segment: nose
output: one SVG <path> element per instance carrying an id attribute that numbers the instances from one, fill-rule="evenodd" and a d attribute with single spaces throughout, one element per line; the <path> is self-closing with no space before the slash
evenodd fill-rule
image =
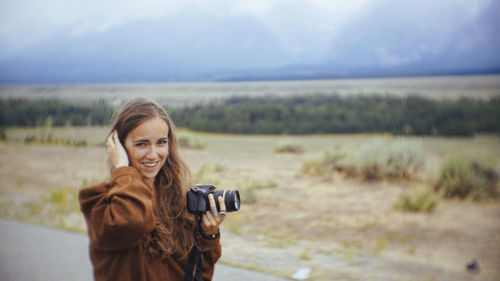
<path id="1" fill-rule="evenodd" d="M 148 158 L 152 159 L 157 158 L 158 153 L 158 149 L 155 145 L 151 145 L 148 150 L 147 154 L 147 158 Z"/>

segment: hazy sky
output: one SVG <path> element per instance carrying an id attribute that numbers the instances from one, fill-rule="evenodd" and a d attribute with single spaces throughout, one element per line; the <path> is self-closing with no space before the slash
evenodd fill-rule
<path id="1" fill-rule="evenodd" d="M 391 3 L 407 3 L 410 14 L 417 4 L 425 9 L 442 9 L 441 13 L 446 13 L 450 5 L 462 10 L 461 18 L 455 18 L 458 24 L 470 17 L 474 17 L 493 0 L 334 0 L 183 0 L 61 0 L 1 0 L 0 5 L 0 47 L 4 53 L 13 48 L 17 48 L 47 36 L 60 29 L 71 26 L 72 32 L 75 36 L 90 32 L 101 32 L 116 26 L 141 19 L 164 17 L 174 14 L 183 8 L 196 6 L 216 16 L 221 17 L 249 15 L 259 18 L 271 30 L 287 44 L 294 44 L 290 34 L 301 28 L 303 32 L 313 32 L 322 38 L 333 38 L 336 31 L 340 29 L 351 20 L 355 19 L 367 11 L 375 7 L 386 6 L 386 10 L 379 13 L 391 13 Z"/>
<path id="2" fill-rule="evenodd" d="M 141 80 L 212 79 L 250 73 L 270 73 L 274 75 L 336 75 L 343 76 L 362 75 L 380 75 L 381 70 L 391 73 L 442 73 L 470 71 L 490 71 L 500 66 L 500 0 L 81 0 L 0 0 L 0 70 L 3 81 L 64 81 L 125 80 Z"/>

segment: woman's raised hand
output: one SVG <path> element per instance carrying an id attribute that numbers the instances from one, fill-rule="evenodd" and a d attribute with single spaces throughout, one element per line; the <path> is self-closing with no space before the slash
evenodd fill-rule
<path id="1" fill-rule="evenodd" d="M 106 139 L 106 147 L 107 151 L 108 165 L 112 173 L 116 168 L 123 166 L 129 166 L 129 161 L 127 153 L 124 147 L 121 143 L 118 136 L 117 131 L 115 130 L 109 134 L 109 135 Z"/>

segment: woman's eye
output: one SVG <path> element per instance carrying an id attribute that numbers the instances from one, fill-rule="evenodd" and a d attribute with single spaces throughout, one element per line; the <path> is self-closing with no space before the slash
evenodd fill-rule
<path id="1" fill-rule="evenodd" d="M 159 139 L 158 144 L 166 144 L 169 142 L 166 140 L 160 140 Z"/>
<path id="2" fill-rule="evenodd" d="M 136 145 L 134 146 L 138 147 L 142 147 L 146 146 L 146 143 L 136 143 Z"/>

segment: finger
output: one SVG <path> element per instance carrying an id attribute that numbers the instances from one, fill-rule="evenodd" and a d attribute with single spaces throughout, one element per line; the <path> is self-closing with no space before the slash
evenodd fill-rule
<path id="1" fill-rule="evenodd" d="M 107 148 L 108 146 L 108 149 L 110 145 L 111 147 L 113 140 L 113 133 L 110 133 L 106 138 L 105 144 Z"/>
<path id="2" fill-rule="evenodd" d="M 210 213 L 207 211 L 202 217 L 202 223 L 204 226 L 208 226 L 210 224 L 209 220 L 207 216 L 207 213 Z"/>
<path id="3" fill-rule="evenodd" d="M 215 217 L 216 215 L 217 217 L 217 210 L 216 205 L 213 194 L 209 194 L 208 197 L 210 209 Z"/>
<path id="4" fill-rule="evenodd" d="M 120 142 L 117 131 L 116 130 L 113 132 L 113 136 L 114 144 L 118 145 L 119 143 L 120 145 Z"/>
<path id="5" fill-rule="evenodd" d="M 202 222 L 201 227 L 202 229 L 205 233 L 210 230 L 211 226 L 210 226 L 211 224 L 207 216 L 205 215 L 203 215 L 202 218 Z"/>
<path id="6" fill-rule="evenodd" d="M 220 209 L 221 212 L 225 212 L 227 211 L 225 203 L 224 197 L 220 196 L 218 198 Z"/>
<path id="7" fill-rule="evenodd" d="M 208 211 L 203 215 L 202 220 L 202 221 L 206 227 L 211 228 L 218 224 L 217 223 L 216 219 L 210 211 Z"/>
<path id="8" fill-rule="evenodd" d="M 201 226 L 203 233 L 208 234 L 206 235 L 211 235 L 215 234 L 218 230 L 219 228 L 217 224 L 214 224 L 209 221 L 208 216 L 203 215 L 202 222 L 203 222 Z M 209 213 L 208 211 L 207 213 Z"/>
<path id="9" fill-rule="evenodd" d="M 223 221 L 226 215 L 226 208 L 224 200 L 225 199 L 221 196 L 218 197 L 218 198 L 220 209 L 219 215 L 218 218 L 219 218 L 218 221 L 220 224 Z"/>

